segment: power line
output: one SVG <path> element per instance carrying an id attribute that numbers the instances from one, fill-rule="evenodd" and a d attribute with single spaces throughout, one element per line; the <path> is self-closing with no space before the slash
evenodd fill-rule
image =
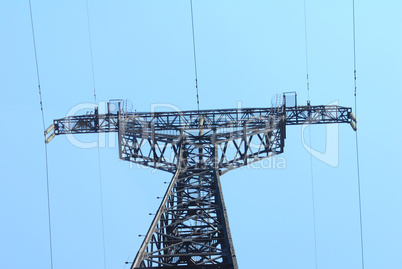
<path id="1" fill-rule="evenodd" d="M 309 83 L 309 77 L 308 60 L 308 49 L 307 32 L 307 20 L 306 5 L 306 1 L 304 0 L 304 17 L 305 35 L 305 46 L 306 64 L 306 73 L 307 85 L 306 83 L 307 89 L 308 101 L 310 101 Z"/>
<path id="2" fill-rule="evenodd" d="M 197 64 L 196 57 L 196 48 L 195 35 L 194 24 L 193 5 L 192 0 L 190 0 L 191 12 L 192 30 L 193 48 L 194 61 L 195 73 L 195 83 L 196 89 L 197 107 L 198 111 L 200 110 L 199 101 L 199 96 L 198 83 Z"/>
<path id="3" fill-rule="evenodd" d="M 359 210 L 360 237 L 361 253 L 361 259 L 362 269 L 364 269 L 364 253 L 363 230 L 362 217 L 361 194 L 360 171 L 359 157 L 358 134 L 357 121 L 356 124 L 355 136 L 356 152 L 356 159 L 358 188 Z M 355 19 L 355 1 L 353 0 L 353 46 L 354 68 L 354 107 L 356 118 L 357 116 L 357 86 L 356 51 L 356 42 Z"/>
<path id="4" fill-rule="evenodd" d="M 48 157 L 46 138 L 45 129 L 46 131 L 45 123 L 45 119 L 43 105 L 42 95 L 40 83 L 40 79 L 37 53 L 35 37 L 34 26 L 32 11 L 31 1 L 29 0 L 29 4 L 31 23 L 33 42 L 36 68 L 38 87 L 40 101 L 40 105 L 42 120 L 43 132 L 44 136 L 45 156 L 46 176 L 47 196 L 48 218 L 49 243 L 50 255 L 50 264 L 52 269 L 53 269 L 53 256 L 52 241 L 51 218 L 50 194 L 49 180 Z"/>
<path id="5" fill-rule="evenodd" d="M 91 33 L 90 22 L 89 15 L 89 11 L 88 0 L 86 0 L 86 1 L 87 21 L 89 38 L 90 53 L 92 74 L 92 78 L 94 91 L 94 99 L 96 104 L 97 102 L 96 92 L 95 81 L 94 69 L 93 56 L 92 42 Z"/>
<path id="6" fill-rule="evenodd" d="M 310 146 L 309 150 L 310 158 L 310 166 L 311 186 L 312 206 L 313 220 L 314 242 L 314 252 L 315 268 L 317 269 L 318 264 L 317 259 L 317 249 L 316 228 L 316 220 L 315 199 L 314 181 L 313 164 L 313 160 L 311 150 L 312 145 L 311 130 L 311 123 L 309 126 L 309 140 Z M 306 82 L 308 101 L 308 105 L 310 102 L 309 78 L 308 59 L 308 52 L 307 31 L 307 19 L 306 4 L 306 0 L 304 0 L 304 17 L 305 39 L 305 44 L 306 66 Z"/>
<path id="7" fill-rule="evenodd" d="M 100 149 L 99 142 L 99 136 L 98 138 L 98 148 L 97 146 L 98 163 L 99 185 L 100 199 L 101 215 L 102 233 L 103 252 L 103 256 L 104 268 L 106 269 L 106 250 L 105 241 L 104 222 L 104 218 L 103 197 L 102 179 L 101 166 Z M 95 104 L 97 104 L 96 88 L 95 79 L 94 65 L 93 60 L 93 52 L 92 45 L 91 30 L 90 26 L 89 9 L 88 0 L 86 0 L 87 21 L 88 27 L 89 42 L 90 48 L 91 63 L 92 75 L 94 99 Z"/>

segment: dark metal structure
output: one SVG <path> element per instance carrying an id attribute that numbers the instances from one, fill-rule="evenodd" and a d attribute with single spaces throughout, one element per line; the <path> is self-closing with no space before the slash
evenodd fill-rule
<path id="1" fill-rule="evenodd" d="M 354 129 L 356 120 L 350 108 L 333 105 L 323 106 L 297 106 L 296 94 L 292 106 L 285 105 L 290 95 L 284 95 L 283 100 L 276 106 L 269 108 L 224 109 L 175 112 L 138 113 L 122 110 L 122 101 L 112 101 L 108 103 L 108 112 L 100 115 L 96 107 L 93 114 L 68 117 L 56 120 L 46 131 L 48 143 L 55 135 L 105 132 L 118 132 L 119 150 L 119 157 L 123 160 L 173 173 L 173 177 L 160 206 L 131 268 L 155 268 L 160 267 L 183 268 L 238 268 L 220 183 L 220 176 L 229 171 L 283 152 L 286 135 L 286 125 L 343 123 L 351 123 Z"/>

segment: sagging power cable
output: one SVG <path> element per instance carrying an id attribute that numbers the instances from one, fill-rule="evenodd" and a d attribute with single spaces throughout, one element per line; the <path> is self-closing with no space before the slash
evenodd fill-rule
<path id="1" fill-rule="evenodd" d="M 197 67 L 196 47 L 195 36 L 194 21 L 193 8 L 193 4 L 192 0 L 190 0 L 191 13 L 192 29 L 193 50 L 194 59 L 195 77 L 196 96 L 197 100 L 197 107 L 198 111 L 200 111 L 199 98 L 198 80 Z"/>
<path id="2" fill-rule="evenodd" d="M 106 269 L 106 253 L 104 223 L 104 217 L 103 196 L 102 179 L 101 166 L 100 149 L 99 140 L 99 136 L 98 139 L 97 153 L 98 157 L 98 168 L 99 182 L 100 202 L 101 216 L 102 236 L 103 254 L 103 258 L 104 268 Z M 93 58 L 92 40 L 91 33 L 90 23 L 89 10 L 88 0 L 86 0 L 87 22 L 88 27 L 89 45 L 90 49 L 91 67 L 92 73 L 93 91 L 94 101 L 96 105 L 97 103 L 96 87 L 95 80 L 95 76 Z"/>
<path id="3" fill-rule="evenodd" d="M 364 249 L 363 232 L 362 215 L 361 194 L 360 171 L 359 156 L 358 133 L 357 122 L 355 122 L 356 126 L 355 133 L 356 155 L 357 177 L 358 190 L 359 210 L 360 237 L 361 257 L 361 261 L 362 269 L 364 269 Z M 355 1 L 353 0 L 353 46 L 354 68 L 354 112 L 357 119 L 357 84 L 356 51 L 356 41 L 355 18 Z"/>
<path id="4" fill-rule="evenodd" d="M 311 131 L 311 125 L 310 123 L 308 127 L 309 131 L 309 140 L 310 146 L 309 150 L 310 160 L 310 167 L 311 187 L 311 191 L 313 222 L 313 227 L 314 247 L 314 251 L 315 269 L 317 269 L 318 265 L 317 258 L 317 250 L 316 227 L 316 221 L 315 198 L 314 181 L 313 164 L 313 159 L 311 151 L 312 144 Z M 305 50 L 306 72 L 306 79 L 307 97 L 308 101 L 306 102 L 310 103 L 310 93 L 309 80 L 308 57 L 308 49 L 307 26 L 307 19 L 306 4 L 306 0 L 304 0 L 304 14 L 305 46 Z"/>
<path id="5" fill-rule="evenodd" d="M 47 196 L 48 219 L 49 244 L 50 256 L 50 263 L 51 269 L 53 269 L 53 254 L 52 239 L 51 210 L 50 195 L 49 176 L 48 153 L 47 149 L 46 136 L 45 132 L 46 130 L 45 123 L 45 119 L 43 105 L 42 93 L 40 83 L 40 79 L 38 61 L 36 45 L 34 26 L 32 10 L 31 0 L 29 0 L 29 4 L 31 23 L 33 42 L 34 51 L 37 77 L 38 88 L 40 101 L 40 105 L 42 120 L 43 132 L 44 136 L 45 158 L 46 174 Z"/>

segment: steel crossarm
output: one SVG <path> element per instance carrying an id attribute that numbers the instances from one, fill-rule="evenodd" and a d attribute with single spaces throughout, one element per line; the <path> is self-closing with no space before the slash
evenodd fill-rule
<path id="1" fill-rule="evenodd" d="M 178 144 L 189 137 L 197 137 L 204 146 L 212 146 L 218 149 L 217 160 L 220 175 L 237 168 L 282 153 L 286 136 L 286 125 L 342 123 L 352 122 L 351 108 L 332 105 L 320 106 L 305 106 L 265 108 L 227 109 L 176 112 L 134 113 L 121 112 L 105 114 L 91 114 L 75 116 L 71 116 L 54 121 L 54 135 L 88 133 L 119 132 L 119 155 L 120 159 L 161 170 L 175 173 L 177 169 L 177 161 L 179 149 Z"/>
<path id="2" fill-rule="evenodd" d="M 86 115 L 69 116 L 61 119 L 54 120 L 54 131 L 55 135 L 71 134 L 88 133 L 116 132 L 118 132 L 118 114 L 88 114 Z"/>
<path id="3" fill-rule="evenodd" d="M 55 130 L 55 135 L 83 133 L 112 132 L 119 132 L 119 120 L 125 121 L 128 129 L 137 127 L 139 129 L 153 128 L 156 132 L 180 132 L 180 130 L 187 130 L 233 128 L 235 126 L 241 126 L 246 122 L 255 119 L 261 119 L 261 121 L 277 116 L 286 115 L 285 125 L 292 125 L 308 123 L 315 124 L 342 123 L 349 123 L 351 120 L 350 114 L 351 108 L 334 105 L 321 105 L 319 106 L 302 106 L 278 108 L 256 108 L 234 109 L 223 109 L 194 111 L 172 112 L 136 113 L 131 112 L 122 114 L 118 113 L 114 114 L 94 114 L 70 116 L 60 119 L 54 120 Z M 204 123 L 200 125 L 201 120 Z"/>
<path id="4" fill-rule="evenodd" d="M 321 105 L 319 106 L 304 106 L 290 107 L 286 107 L 286 125 L 318 124 L 343 123 L 350 123 L 352 120 L 352 108 L 344 107 L 336 105 Z"/>

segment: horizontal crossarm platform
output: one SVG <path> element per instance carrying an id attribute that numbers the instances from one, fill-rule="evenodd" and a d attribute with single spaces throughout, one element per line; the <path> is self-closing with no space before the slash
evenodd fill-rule
<path id="1" fill-rule="evenodd" d="M 178 154 L 178 144 L 185 140 L 189 142 L 198 143 L 200 148 L 212 146 L 218 149 L 217 154 L 218 170 L 220 175 L 237 168 L 282 153 L 286 136 L 286 125 L 342 123 L 353 123 L 355 119 L 350 108 L 335 105 L 307 106 L 293 106 L 289 107 L 282 105 L 277 107 L 266 108 L 223 109 L 209 110 L 147 113 L 127 112 L 121 110 L 106 114 L 90 113 L 84 115 L 70 116 L 55 120 L 48 132 L 54 129 L 54 133 L 49 136 L 49 142 L 55 135 L 112 132 L 119 132 L 119 159 L 173 173 L 177 170 Z"/>
<path id="2" fill-rule="evenodd" d="M 253 121 L 257 123 L 259 118 L 263 121 L 272 117 L 278 117 L 286 115 L 286 125 L 292 125 L 308 123 L 317 124 L 340 123 L 347 123 L 351 121 L 350 115 L 351 109 L 346 107 L 332 105 L 304 106 L 271 108 L 222 109 L 193 111 L 171 112 L 139 113 L 130 112 L 111 114 L 95 114 L 70 116 L 60 119 L 54 120 L 54 132 L 56 135 L 67 134 L 88 133 L 109 132 L 115 132 L 119 131 L 119 120 L 125 121 L 131 127 L 138 130 L 152 126 L 156 131 L 171 131 L 171 134 L 178 134 L 181 129 L 191 130 L 228 128 L 237 127 L 242 127 L 245 122 Z"/>
<path id="3" fill-rule="evenodd" d="M 342 123 L 350 123 L 353 117 L 351 113 L 353 109 L 334 105 L 324 105 L 320 106 L 304 106 L 290 107 L 286 107 L 286 125 L 316 124 Z"/>
<path id="4" fill-rule="evenodd" d="M 118 132 L 118 114 L 99 114 L 101 115 L 93 114 L 87 115 L 70 116 L 60 119 L 54 120 L 54 131 L 55 135 L 69 134 L 88 133 L 114 132 Z"/>

